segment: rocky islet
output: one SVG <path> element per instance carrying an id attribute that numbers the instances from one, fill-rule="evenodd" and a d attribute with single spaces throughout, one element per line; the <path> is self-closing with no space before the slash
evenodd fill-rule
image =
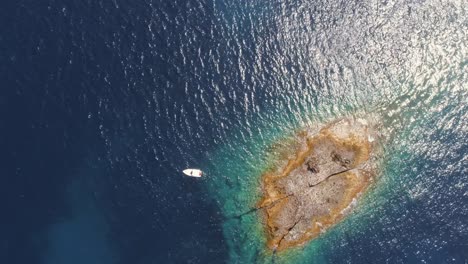
<path id="1" fill-rule="evenodd" d="M 320 235 L 347 215 L 360 196 L 368 187 L 376 175 L 375 153 L 377 145 L 375 139 L 379 137 L 374 125 L 365 119 L 351 118 L 345 118 L 329 123 L 315 133 L 305 130 L 297 134 L 297 142 L 300 147 L 283 163 L 263 174 L 262 179 L 262 197 L 257 206 L 261 213 L 267 236 L 267 245 L 271 250 L 279 251 L 304 244 Z"/>

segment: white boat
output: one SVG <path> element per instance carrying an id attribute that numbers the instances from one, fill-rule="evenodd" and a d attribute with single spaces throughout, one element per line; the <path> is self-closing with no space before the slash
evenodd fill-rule
<path id="1" fill-rule="evenodd" d="M 182 171 L 184 172 L 183 173 L 187 175 L 187 176 L 196 177 L 200 177 L 204 174 L 203 173 L 201 170 L 197 169 L 186 169 Z"/>

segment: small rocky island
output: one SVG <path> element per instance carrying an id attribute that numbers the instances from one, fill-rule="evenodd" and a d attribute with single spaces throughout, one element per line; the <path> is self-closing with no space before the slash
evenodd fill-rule
<path id="1" fill-rule="evenodd" d="M 269 171 L 262 176 L 262 188 L 263 196 L 257 207 L 261 211 L 268 239 L 267 243 L 269 248 L 275 251 L 279 251 L 293 247 L 302 245 L 315 238 L 342 219 L 352 208 L 361 194 L 365 191 L 376 174 L 376 166 L 373 161 L 373 151 L 376 146 L 375 140 L 377 136 L 374 126 L 363 119 L 346 118 L 330 123 L 316 132 L 308 131 L 301 131 L 297 136 L 296 149 L 285 161 Z"/>

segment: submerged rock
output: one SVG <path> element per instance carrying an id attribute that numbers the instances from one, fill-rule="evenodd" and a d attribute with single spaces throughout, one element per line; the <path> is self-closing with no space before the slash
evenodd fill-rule
<path id="1" fill-rule="evenodd" d="M 284 164 L 272 172 L 265 173 L 262 177 L 262 186 L 263 196 L 257 207 L 261 209 L 268 238 L 268 247 L 273 250 L 280 251 L 292 247 L 302 245 L 320 234 L 343 218 L 351 209 L 356 200 L 367 187 L 375 175 L 375 165 L 371 161 L 372 152 L 375 147 L 374 138 L 378 138 L 374 129 L 366 120 L 349 118 L 340 120 L 327 125 L 317 133 L 313 134 L 303 131 L 298 135 L 298 139 L 303 142 L 303 146 Z"/>

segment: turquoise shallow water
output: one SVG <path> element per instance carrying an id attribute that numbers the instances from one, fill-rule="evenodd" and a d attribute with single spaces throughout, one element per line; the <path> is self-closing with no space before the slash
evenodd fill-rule
<path id="1" fill-rule="evenodd" d="M 229 248 L 231 263 L 327 263 L 397 262 L 463 263 L 467 256 L 460 250 L 467 246 L 467 170 L 466 161 L 468 121 L 467 46 L 466 3 L 451 1 L 446 3 L 432 2 L 403 4 L 395 2 L 386 4 L 371 2 L 366 9 L 330 5 L 323 10 L 314 10 L 311 3 L 289 6 L 280 4 L 272 9 L 283 12 L 281 20 L 275 21 L 280 33 L 275 40 L 280 54 L 267 54 L 283 62 L 270 65 L 277 74 L 265 88 L 265 96 L 269 111 L 247 115 L 230 121 L 233 125 L 212 157 L 205 161 L 208 168 L 207 188 L 225 216 L 224 232 Z M 265 240 L 259 217 L 254 213 L 238 218 L 231 217 L 250 210 L 260 198 L 259 180 L 262 173 L 272 164 L 275 155 L 270 152 L 271 146 L 284 138 L 291 137 L 300 127 L 315 126 L 329 120 L 352 115 L 377 119 L 383 139 L 381 143 L 384 150 L 380 159 L 381 173 L 350 216 L 319 238 L 299 249 L 274 256 L 265 248 Z M 326 18 L 313 16 L 315 20 L 309 21 L 309 15 L 321 12 L 337 12 L 341 14 L 332 25 L 325 23 Z M 249 16 L 248 6 L 232 16 L 261 23 L 259 18 Z M 271 44 L 258 41 L 258 51 Z M 274 20 L 275 16 L 265 7 L 264 14 Z M 280 51 L 287 51 L 290 55 L 285 59 Z M 246 93 L 246 107 L 252 102 Z M 326 89 L 314 89 L 317 85 Z"/>
<path id="2" fill-rule="evenodd" d="M 350 259 L 357 258 L 372 259 L 361 246 L 377 242 L 382 248 L 393 248 L 394 252 L 400 252 L 408 246 L 404 243 L 414 243 L 410 234 L 421 232 L 419 224 L 431 230 L 441 221 L 447 223 L 459 237 L 463 237 L 466 225 L 462 219 L 455 221 L 446 217 L 466 215 L 466 152 L 466 125 L 461 121 L 467 119 L 466 114 L 458 116 L 452 113 L 466 113 L 466 90 L 452 91 L 448 88 L 443 90 L 421 91 L 419 96 L 423 96 L 431 100 L 416 102 L 415 95 L 399 96 L 400 102 L 374 108 L 382 126 L 384 153 L 379 161 L 382 170 L 368 192 L 360 200 L 359 205 L 350 216 L 322 236 L 302 248 L 273 257 L 270 251 L 265 250 L 265 239 L 259 216 L 255 212 L 239 218 L 234 217 L 252 209 L 260 196 L 260 177 L 274 162 L 275 153 L 270 153 L 271 147 L 276 142 L 289 137 L 300 127 L 319 123 L 325 118 L 310 118 L 309 124 L 297 123 L 295 118 L 286 116 L 276 122 L 280 127 L 257 127 L 258 132 L 246 136 L 239 132 L 230 135 L 232 140 L 216 151 L 213 159 L 209 160 L 208 188 L 225 215 L 224 231 L 230 250 L 230 262 L 235 263 L 271 263 L 275 257 L 275 263 L 336 263 L 337 255 L 342 254 Z M 451 243 L 450 238 L 439 238 L 437 233 L 433 233 L 431 237 L 417 245 L 415 249 L 408 249 L 408 257 L 397 257 L 402 261 L 418 261 L 429 256 L 434 241 L 434 247 L 441 249 Z M 435 222 L 419 223 L 418 215 L 422 212 Z M 329 118 L 352 115 L 354 111 L 347 111 Z M 354 255 L 353 247 L 361 249 L 361 255 Z M 369 113 L 365 110 L 355 109 L 355 114 Z M 454 262 L 464 259 L 455 255 Z M 301 113 L 302 115 L 312 117 L 313 113 Z M 414 107 L 401 107 L 406 102 Z M 412 230 L 409 234 L 402 233 L 406 229 Z M 453 89 L 457 84 L 446 84 Z M 441 119 L 445 121 L 437 127 Z"/>
<path id="3" fill-rule="evenodd" d="M 288 140 L 298 128 L 308 125 L 312 125 L 322 122 L 319 118 L 310 118 L 310 124 L 294 123 L 295 117 L 276 122 L 282 127 L 258 128 L 257 134 L 252 133 L 246 136 L 239 132 L 230 134 L 232 141 L 223 145 L 208 162 L 207 187 L 225 216 L 224 231 L 230 250 L 230 262 L 235 263 L 326 263 L 336 263 L 337 255 L 343 254 L 351 259 L 355 258 L 374 259 L 361 247 L 373 243 L 378 243 L 383 248 L 394 248 L 394 253 L 407 247 L 404 243 L 414 243 L 410 234 L 415 232 L 421 232 L 419 224 L 432 230 L 431 224 L 447 221 L 459 236 L 463 237 L 465 225 L 463 219 L 450 224 L 454 219 L 445 219 L 451 215 L 466 214 L 465 208 L 466 192 L 465 173 L 466 126 L 460 121 L 467 116 L 453 117 L 448 109 L 461 113 L 466 113 L 466 106 L 462 102 L 467 90 L 452 93 L 448 91 L 433 91 L 432 100 L 426 105 L 415 102 L 416 112 L 408 108 L 403 109 L 399 103 L 376 109 L 378 114 L 372 116 L 380 119 L 382 133 L 384 137 L 381 143 L 384 149 L 379 161 L 381 170 L 376 180 L 360 200 L 353 213 L 325 234 L 302 248 L 274 256 L 265 247 L 266 242 L 259 216 L 254 212 L 241 217 L 235 217 L 251 210 L 260 197 L 260 177 L 275 161 L 275 152 L 270 152 L 275 142 L 287 142 L 282 146 L 288 148 Z M 451 243 L 449 239 L 444 241 L 436 233 L 413 249 L 408 249 L 409 258 L 399 257 L 400 261 L 406 260 L 419 261 L 429 255 L 433 242 L 439 243 L 440 248 Z M 430 217 L 434 223 L 419 223 L 419 210 Z M 438 128 L 433 126 L 442 119 L 450 119 Z M 353 114 L 360 115 L 368 111 L 356 109 Z M 360 255 L 354 255 L 353 247 L 362 250 Z M 353 115 L 352 111 L 346 111 L 341 116 Z M 405 229 L 410 229 L 412 233 L 404 235 Z M 410 96 L 400 100 L 411 102 Z M 455 263 L 464 257 L 454 258 Z M 300 113 L 311 117 L 312 113 Z M 428 202 L 431 206 L 425 207 Z M 331 119 L 340 115 L 327 118 Z"/>

